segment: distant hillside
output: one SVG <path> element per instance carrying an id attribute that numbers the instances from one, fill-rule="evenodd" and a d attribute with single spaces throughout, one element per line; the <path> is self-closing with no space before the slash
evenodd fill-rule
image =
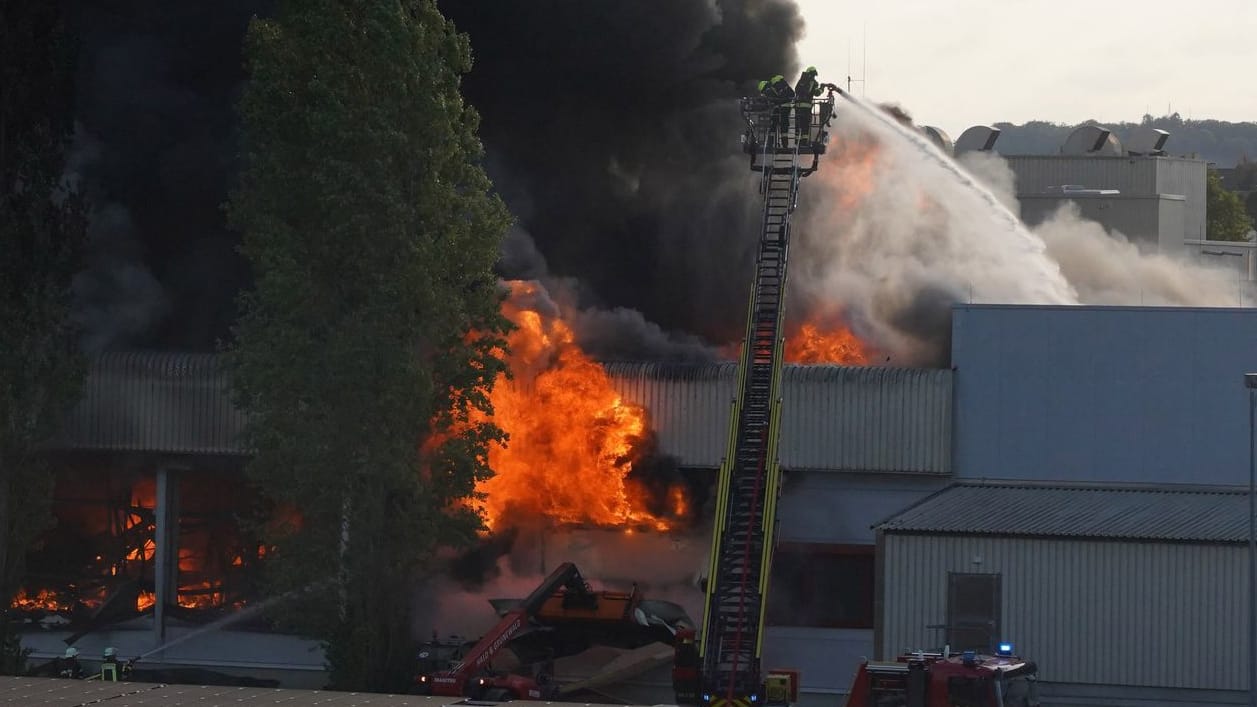
<path id="1" fill-rule="evenodd" d="M 1223 167 L 1230 167 L 1242 162 L 1257 160 L 1257 122 L 1243 122 L 1237 123 L 1213 120 L 1185 120 L 1177 113 L 1156 118 L 1146 114 L 1140 123 L 1102 123 L 1092 120 L 1085 123 L 1101 125 L 1114 131 L 1123 144 L 1139 125 L 1150 125 L 1170 133 L 1166 148 L 1168 154 L 1195 156 Z M 1031 121 L 1021 125 L 1001 122 L 994 125 L 1002 131 L 994 149 L 1003 154 L 1057 154 L 1066 137 L 1076 126 L 1037 121 Z"/>

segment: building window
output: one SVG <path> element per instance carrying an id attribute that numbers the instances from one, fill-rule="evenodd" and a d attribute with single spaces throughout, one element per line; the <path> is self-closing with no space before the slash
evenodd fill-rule
<path id="1" fill-rule="evenodd" d="M 874 568 L 874 546 L 797 543 L 780 543 L 774 555 L 766 623 L 776 626 L 786 626 L 869 629 L 873 627 Z"/>

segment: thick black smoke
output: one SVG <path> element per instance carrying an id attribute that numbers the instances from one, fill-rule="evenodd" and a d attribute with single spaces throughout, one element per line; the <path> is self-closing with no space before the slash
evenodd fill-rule
<path id="1" fill-rule="evenodd" d="M 736 337 L 741 327 L 758 223 L 753 180 L 738 147 L 743 126 L 735 102 L 762 78 L 795 70 L 794 44 L 803 27 L 797 8 L 787 0 L 670 0 L 666 2 L 623 2 L 619 0 L 446 0 L 440 9 L 471 37 L 475 67 L 464 83 L 466 95 L 482 114 L 481 133 L 489 153 L 491 174 L 527 233 L 556 276 L 579 279 L 588 304 L 604 309 L 630 307 L 667 331 L 687 331 L 720 343 Z M 537 277 L 516 257 L 502 273 L 508 277 Z"/>
<path id="2" fill-rule="evenodd" d="M 741 126 L 734 101 L 761 77 L 795 69 L 793 45 L 803 25 L 790 0 L 672 0 L 650 3 L 611 0 L 450 0 L 440 7 L 471 38 L 476 64 L 464 87 L 480 112 L 490 171 L 522 226 L 513 239 L 534 239 L 552 275 L 580 281 L 584 307 L 636 309 L 669 332 L 686 331 L 724 342 L 739 330 L 755 235 L 753 183 L 737 150 Z M 236 100 L 246 78 L 240 49 L 249 17 L 273 11 L 268 0 L 142 2 L 138 0 L 68 0 L 70 25 L 80 41 L 75 120 L 79 131 L 70 171 L 93 202 L 91 267 L 75 283 L 92 348 L 152 347 L 209 350 L 230 332 L 237 292 L 250 284 L 247 266 L 235 250 L 239 238 L 226 230 L 222 207 L 238 168 Z M 507 257 L 501 270 L 508 277 L 536 277 L 518 264 L 535 261 Z"/>
<path id="3" fill-rule="evenodd" d="M 75 147 L 68 169 L 92 203 L 89 267 L 74 283 L 89 348 L 148 347 L 208 350 L 225 334 L 236 313 L 233 298 L 247 282 L 247 267 L 235 251 L 237 237 L 227 231 L 221 209 L 236 165 L 234 101 L 245 78 L 241 58 L 242 37 L 250 15 L 268 10 L 269 2 L 234 0 L 213 3 L 124 0 L 70 0 L 67 21 L 80 46 L 76 70 Z"/>

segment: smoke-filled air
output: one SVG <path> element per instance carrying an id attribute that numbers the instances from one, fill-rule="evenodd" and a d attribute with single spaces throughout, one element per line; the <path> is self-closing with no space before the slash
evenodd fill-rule
<path id="1" fill-rule="evenodd" d="M 945 365 L 949 355 L 950 306 L 955 303 L 1184 305 L 1239 306 L 1234 274 L 1142 251 L 1119 234 L 1111 234 L 1067 205 L 1038 227 L 1028 229 L 1018 217 L 1013 172 L 995 153 L 968 153 L 954 160 L 911 126 L 884 109 L 853 99 L 840 101 L 829 150 L 817 175 L 810 177 L 795 249 L 793 308 L 812 308 L 823 302 L 843 307 L 854 329 L 893 365 Z"/>

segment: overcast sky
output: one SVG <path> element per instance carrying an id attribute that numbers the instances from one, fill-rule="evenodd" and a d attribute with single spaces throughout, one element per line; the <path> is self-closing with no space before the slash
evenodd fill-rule
<path id="1" fill-rule="evenodd" d="M 802 65 L 816 65 L 821 79 L 845 86 L 850 54 L 850 74 L 857 79 L 865 74 L 867 98 L 900 103 L 918 124 L 940 126 L 954 138 L 969 125 L 1002 121 L 1020 123 L 1033 119 L 1075 123 L 1092 117 L 1103 122 L 1139 119 L 1146 111 L 1159 116 L 1171 109 L 1185 117 L 1257 122 L 1257 0 L 1201 0 L 1173 3 L 1162 0 L 861 0 L 797 0 L 808 25 L 806 35 L 798 47 Z M 867 30 L 867 68 L 861 70 Z"/>

